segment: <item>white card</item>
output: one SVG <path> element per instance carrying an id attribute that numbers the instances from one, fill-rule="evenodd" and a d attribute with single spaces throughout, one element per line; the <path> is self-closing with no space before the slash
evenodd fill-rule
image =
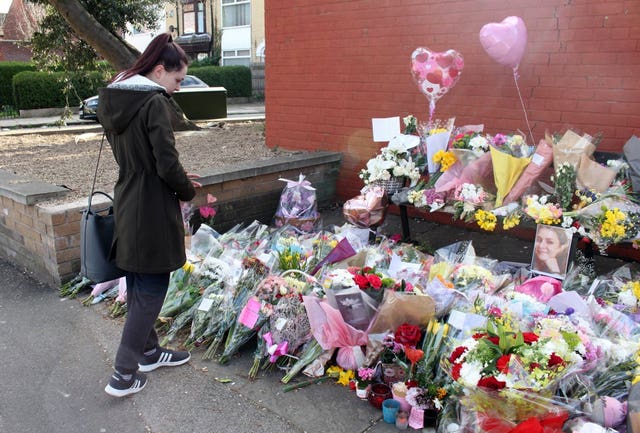
<path id="1" fill-rule="evenodd" d="M 198 305 L 198 310 L 202 311 L 207 312 L 209 311 L 213 303 L 213 299 L 207 298 L 203 298 L 199 306 Z"/>
<path id="2" fill-rule="evenodd" d="M 532 158 L 531 162 L 537 165 L 537 166 L 541 166 L 544 161 L 544 157 L 541 155 L 537 153 L 533 153 L 535 154 L 532 157 Z"/>
<path id="3" fill-rule="evenodd" d="M 390 141 L 394 137 L 400 135 L 400 119 L 396 116 L 397 117 L 383 118 L 372 118 L 373 142 L 379 142 Z"/>

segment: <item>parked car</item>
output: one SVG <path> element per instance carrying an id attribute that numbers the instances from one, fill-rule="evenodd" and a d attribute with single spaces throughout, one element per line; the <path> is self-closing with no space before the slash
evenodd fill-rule
<path id="1" fill-rule="evenodd" d="M 100 98 L 96 95 L 82 101 L 79 108 L 79 118 L 89 120 L 97 120 L 97 116 L 96 116 L 99 99 Z M 192 75 L 186 75 L 181 85 L 181 88 L 202 88 L 209 87 L 206 83 L 197 77 Z"/>

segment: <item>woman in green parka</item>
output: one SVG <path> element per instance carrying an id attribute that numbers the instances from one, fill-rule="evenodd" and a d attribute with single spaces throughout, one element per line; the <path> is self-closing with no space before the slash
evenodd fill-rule
<path id="1" fill-rule="evenodd" d="M 126 271 L 127 291 L 127 317 L 114 364 L 115 370 L 104 390 L 112 396 L 121 397 L 140 391 L 146 384 L 147 378 L 144 374 L 159 367 L 181 365 L 189 361 L 190 353 L 160 348 L 154 325 L 164 301 L 168 286 L 170 273 L 185 264 L 184 233 L 180 201 L 189 201 L 195 196 L 196 176 L 186 173 L 179 160 L 171 124 L 171 94 L 178 90 L 187 71 L 188 57 L 168 34 L 159 34 L 151 43 L 133 66 L 117 75 L 109 86 L 99 90 L 98 120 L 104 128 L 119 169 L 119 173 L 114 192 L 115 231 L 112 252 L 118 267 Z"/>

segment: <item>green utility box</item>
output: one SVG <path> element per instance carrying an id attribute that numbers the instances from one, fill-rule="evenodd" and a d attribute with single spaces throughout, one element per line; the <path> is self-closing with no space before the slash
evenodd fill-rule
<path id="1" fill-rule="evenodd" d="M 185 88 L 173 93 L 173 97 L 177 104 L 181 107 L 188 119 L 193 120 L 199 120 L 227 118 L 227 90 L 223 87 L 210 87 L 208 88 Z"/>

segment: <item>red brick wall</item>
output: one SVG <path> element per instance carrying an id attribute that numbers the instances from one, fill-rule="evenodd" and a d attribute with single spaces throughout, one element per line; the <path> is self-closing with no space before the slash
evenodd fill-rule
<path id="1" fill-rule="evenodd" d="M 465 66 L 457 85 L 437 102 L 435 118 L 455 116 L 457 125 L 484 123 L 487 133 L 528 131 L 511 70 L 488 57 L 480 43 L 478 35 L 482 25 L 513 15 L 521 17 L 528 28 L 528 43 L 520 67 L 519 85 L 535 139 L 540 140 L 545 132 L 561 132 L 570 127 L 592 135 L 602 132 L 603 138 L 598 150 L 619 151 L 632 134 L 640 135 L 640 2 L 636 0 L 367 0 L 338 1 L 296 0 L 285 2 L 265 1 L 266 37 L 266 82 L 267 144 L 284 148 L 341 151 L 344 157 L 337 189 L 342 200 L 354 196 L 363 185 L 356 174 L 384 143 L 372 143 L 371 118 L 414 114 L 421 121 L 428 120 L 428 101 L 419 91 L 410 74 L 410 55 L 416 47 L 426 47 L 434 51 L 456 50 L 464 56 Z"/>

